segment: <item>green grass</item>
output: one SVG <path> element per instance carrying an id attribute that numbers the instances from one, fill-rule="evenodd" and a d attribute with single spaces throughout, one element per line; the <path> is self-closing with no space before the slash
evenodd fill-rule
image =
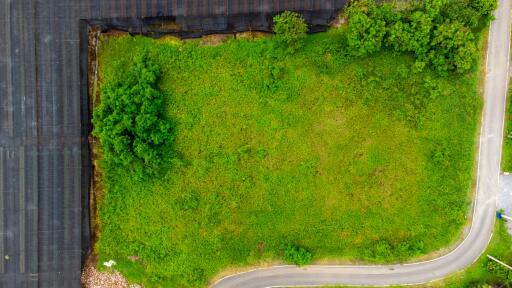
<path id="1" fill-rule="evenodd" d="M 505 221 L 497 221 L 495 225 L 493 236 L 487 248 L 477 261 L 464 270 L 449 276 L 445 279 L 421 285 L 393 286 L 397 288 L 416 287 L 420 288 L 427 287 L 465 288 L 484 287 L 511 287 L 512 283 L 512 278 L 507 280 L 507 276 L 511 278 L 512 274 L 509 271 L 510 276 L 506 275 L 506 267 L 497 271 L 490 271 L 488 267 L 490 263 L 495 263 L 487 257 L 488 254 L 508 264 L 512 264 L 512 236 L 508 233 Z M 348 286 L 326 286 L 321 288 L 347 288 L 355 286 Z M 485 284 L 494 286 L 482 286 Z"/>
<path id="2" fill-rule="evenodd" d="M 104 179 L 106 192 L 99 204 L 100 237 L 96 248 L 103 259 L 115 259 L 119 264 L 117 268 L 132 281 L 142 282 L 148 287 L 201 287 L 224 268 L 252 265 L 282 258 L 281 244 L 283 240 L 313 252 L 313 260 L 338 259 L 374 262 L 402 261 L 434 251 L 452 243 L 458 238 L 466 219 L 474 165 L 475 135 L 481 107 L 478 89 L 478 69 L 463 75 L 439 76 L 431 71 L 413 72 L 413 57 L 385 52 L 360 60 L 348 57 L 342 41 L 343 30 L 332 31 L 308 36 L 305 47 L 294 55 L 281 54 L 271 39 L 233 40 L 219 46 L 201 46 L 194 42 L 167 42 L 138 37 L 111 37 L 101 41 L 100 68 L 101 84 L 122 77 L 136 49 L 148 49 L 151 58 L 163 68 L 159 86 L 166 95 L 168 116 L 175 124 L 175 150 L 181 160 L 169 165 L 168 173 L 142 183 L 136 179 L 133 171 L 119 170 Z M 126 256 L 139 256 L 140 260 L 132 263 Z"/>
<path id="3" fill-rule="evenodd" d="M 507 108 L 505 116 L 504 140 L 503 144 L 502 157 L 502 163 L 501 165 L 502 171 L 508 172 L 512 172 L 512 106 L 510 102 L 512 101 L 511 94 L 512 88 L 509 88 L 509 92 L 507 96 Z"/>

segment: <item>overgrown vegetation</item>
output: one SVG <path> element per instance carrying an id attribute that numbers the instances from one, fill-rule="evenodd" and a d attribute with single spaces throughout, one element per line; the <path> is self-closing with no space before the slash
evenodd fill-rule
<path id="1" fill-rule="evenodd" d="M 159 41 L 138 37 L 105 38 L 101 43 L 100 65 L 102 99 L 130 94 L 122 92 L 108 92 L 120 87 L 128 91 L 141 80 L 125 81 L 139 55 L 144 55 L 143 67 L 159 67 L 154 80 L 144 82 L 163 109 L 155 115 L 170 137 L 155 149 L 162 160 L 154 163 L 164 172 L 140 180 L 135 169 L 121 168 L 105 177 L 106 192 L 99 205 L 100 236 L 97 248 L 102 258 L 116 260 L 119 269 L 130 279 L 151 287 L 201 287 L 223 268 L 255 264 L 281 259 L 301 265 L 316 259 L 335 258 L 376 262 L 401 261 L 433 251 L 452 243 L 465 223 L 472 177 L 474 141 L 481 103 L 478 91 L 479 76 L 478 65 L 471 65 L 469 72 L 441 74 L 430 66 L 418 69 L 418 60 L 410 55 L 397 53 L 384 44 L 377 49 L 369 44 L 356 58 L 350 39 L 353 27 L 303 37 L 303 46 L 292 53 L 282 53 L 275 45 L 282 39 L 232 40 L 218 46 L 199 46 L 197 42 Z M 135 162 L 142 163 L 147 160 L 130 147 Z M 294 244 L 283 248 L 283 239 Z M 420 46 L 421 37 L 412 42 Z M 137 134 L 127 128 L 127 133 Z"/>
<path id="2" fill-rule="evenodd" d="M 476 44 L 475 39 L 492 18 L 492 13 L 497 5 L 497 0 L 456 0 L 452 1 L 440 0 L 430 0 L 420 1 L 403 9 L 398 9 L 392 4 L 387 3 L 378 5 L 372 0 L 357 0 L 352 2 L 347 11 L 349 19 L 348 44 L 354 54 L 361 56 L 376 52 L 385 47 L 396 52 L 411 52 L 416 56 L 416 69 L 423 69 L 426 64 L 430 64 L 439 72 L 453 71 L 464 72 L 469 70 L 474 63 L 475 59 Z"/>
<path id="3" fill-rule="evenodd" d="M 108 78 L 123 79 L 134 53 L 147 49 L 149 58 L 163 70 L 158 87 L 165 94 L 166 117 L 175 121 L 173 147 L 182 160 L 179 164 L 166 162 L 170 169 L 162 176 L 139 182 L 128 169 L 107 179 L 107 192 L 99 205 L 101 233 L 97 249 L 104 259 L 114 259 L 130 279 L 141 279 L 149 287 L 158 283 L 164 286 L 201 286 L 223 267 L 249 265 L 282 257 L 281 240 L 285 239 L 311 252 L 314 259 L 339 257 L 375 261 L 400 261 L 443 247 L 455 239 L 465 222 L 471 179 L 474 137 L 480 106 L 477 70 L 461 75 L 440 76 L 433 70 L 414 73 L 414 59 L 385 52 L 366 58 L 351 59 L 341 41 L 345 36 L 343 29 L 308 36 L 302 49 L 278 58 L 274 57 L 272 39 L 232 41 L 216 47 L 201 47 L 192 42 L 169 44 L 143 38 L 120 37 L 102 41 L 100 65 L 104 86 Z M 125 257 L 134 255 L 141 258 L 133 263 Z"/>

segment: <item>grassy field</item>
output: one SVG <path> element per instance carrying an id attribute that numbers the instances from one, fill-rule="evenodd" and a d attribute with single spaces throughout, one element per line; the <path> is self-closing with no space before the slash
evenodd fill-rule
<path id="1" fill-rule="evenodd" d="M 454 242 L 459 236 L 466 218 L 472 181 L 476 129 L 481 105 L 478 71 L 457 75 L 440 76 L 429 70 L 414 72 L 412 57 L 384 52 L 361 60 L 348 57 L 342 42 L 343 30 L 332 31 L 308 36 L 305 47 L 294 55 L 282 54 L 271 39 L 234 40 L 218 46 L 201 46 L 196 42 L 160 41 L 139 37 L 114 37 L 102 39 L 100 51 L 100 69 L 101 83 L 121 78 L 135 50 L 145 49 L 162 70 L 160 87 L 165 94 L 168 117 L 175 123 L 175 148 L 180 160 L 169 164 L 168 173 L 144 182 L 138 181 L 132 171 L 120 170 L 104 178 L 106 191 L 99 204 L 100 237 L 96 247 L 102 259 L 115 259 L 118 263 L 117 268 L 131 280 L 148 286 L 181 287 L 200 287 L 224 268 L 252 265 L 282 258 L 281 243 L 288 242 L 313 252 L 313 260 L 330 259 L 377 262 L 402 261 L 439 249 Z M 138 256 L 136 261 L 128 260 L 127 256 Z"/>

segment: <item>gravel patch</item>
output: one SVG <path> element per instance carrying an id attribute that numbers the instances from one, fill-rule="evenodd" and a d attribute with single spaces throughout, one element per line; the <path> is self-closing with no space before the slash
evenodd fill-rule
<path id="1" fill-rule="evenodd" d="M 108 271 L 101 272 L 96 269 L 97 258 L 98 257 L 94 255 L 89 257 L 86 263 L 81 276 L 82 287 L 87 288 L 143 288 L 143 286 L 138 284 L 129 284 L 127 280 L 123 276 L 121 273 L 112 268 L 108 268 Z"/>

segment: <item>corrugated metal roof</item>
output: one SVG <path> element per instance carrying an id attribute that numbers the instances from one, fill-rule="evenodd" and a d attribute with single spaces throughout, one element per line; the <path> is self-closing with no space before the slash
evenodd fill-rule
<path id="1" fill-rule="evenodd" d="M 172 1 L 152 0 L 118 0 L 114 1 L 96 0 L 1 0 L 0 5 L 0 287 L 79 287 L 82 254 L 88 247 L 87 197 L 89 184 L 89 154 L 87 142 L 87 134 L 89 130 L 87 98 L 81 83 L 85 83 L 86 63 L 79 55 L 86 47 L 80 40 L 80 19 L 128 17 L 179 16 L 221 17 L 246 13 L 272 13 L 285 10 L 335 10 L 343 7 L 345 0 L 296 0 L 273 1 L 267 0 L 176 0 Z"/>

